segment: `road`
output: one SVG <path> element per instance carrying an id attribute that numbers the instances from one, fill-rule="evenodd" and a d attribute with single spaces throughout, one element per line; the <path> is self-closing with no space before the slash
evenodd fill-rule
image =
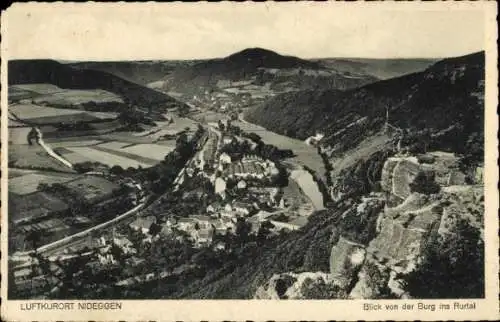
<path id="1" fill-rule="evenodd" d="M 124 213 L 106 222 L 97 225 L 80 232 L 63 238 L 51 243 L 42 246 L 36 249 L 37 252 L 42 254 L 65 246 L 78 240 L 86 238 L 90 235 L 105 229 L 112 225 L 114 225 L 136 214 L 140 210 L 144 208 L 147 204 L 147 201 L 145 201 Z M 26 255 L 29 255 L 33 251 L 26 251 L 24 252 L 18 252 L 13 254 L 11 258 L 12 259 L 20 258 Z"/>
<path id="2" fill-rule="evenodd" d="M 73 169 L 73 164 L 67 160 L 55 153 L 51 147 L 46 144 L 43 140 L 43 134 L 38 127 L 35 127 L 36 132 L 37 130 L 38 137 L 37 141 L 40 146 L 52 157 L 62 163 L 66 166 L 72 169 Z"/>

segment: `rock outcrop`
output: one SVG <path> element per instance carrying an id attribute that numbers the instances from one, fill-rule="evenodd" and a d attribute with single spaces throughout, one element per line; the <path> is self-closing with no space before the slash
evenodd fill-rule
<path id="1" fill-rule="evenodd" d="M 452 234 L 457 223 L 464 221 L 483 235 L 484 198 L 482 185 L 466 185 L 465 176 L 458 168 L 458 158 L 451 153 L 433 152 L 418 156 L 402 156 L 387 158 L 380 177 L 382 192 L 372 193 L 353 205 L 342 214 L 343 220 L 350 220 L 354 222 L 368 212 L 373 211 L 378 214 L 375 236 L 365 243 L 355 242 L 357 236 L 341 236 L 331 249 L 329 274 L 323 272 L 294 274 L 290 273 L 275 275 L 266 285 L 259 288 L 256 298 L 321 298 L 326 295 L 358 299 L 367 298 L 410 298 L 411 294 L 406 288 L 405 277 L 418 269 L 425 258 L 427 249 L 438 246 Z M 284 278 L 288 282 L 286 289 L 280 293 L 276 289 Z M 314 292 L 306 291 L 312 287 Z"/>

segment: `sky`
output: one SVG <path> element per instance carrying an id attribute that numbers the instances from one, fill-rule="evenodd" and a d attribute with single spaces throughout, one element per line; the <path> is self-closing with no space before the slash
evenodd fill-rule
<path id="1" fill-rule="evenodd" d="M 6 46 L 9 59 L 46 58 L 65 60 L 138 60 L 161 59 L 195 59 L 223 57 L 249 47 L 261 47 L 283 54 L 309 58 L 346 57 L 371 58 L 438 58 L 464 55 L 484 49 L 485 37 L 485 7 L 480 4 L 440 5 L 431 3 L 417 6 L 401 3 L 371 5 L 328 3 L 198 3 L 194 5 L 185 3 L 163 4 L 148 3 L 138 5 L 61 5 L 57 7 L 45 4 L 35 4 L 36 8 L 19 5 L 10 8 L 6 18 L 1 20 L 7 21 Z"/>

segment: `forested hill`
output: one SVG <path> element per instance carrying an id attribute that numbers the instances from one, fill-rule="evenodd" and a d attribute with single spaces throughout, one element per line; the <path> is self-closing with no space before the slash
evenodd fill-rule
<path id="1" fill-rule="evenodd" d="M 13 60 L 8 62 L 8 81 L 9 85 L 19 84 L 42 83 L 53 84 L 61 88 L 74 89 L 102 89 L 119 95 L 132 104 L 151 107 L 167 107 L 184 106 L 184 104 L 165 94 L 105 72 L 96 70 L 79 69 L 51 60 Z"/>
<path id="2" fill-rule="evenodd" d="M 197 63 L 191 66 L 181 67 L 177 69 L 170 75 L 166 79 L 165 89 L 183 89 L 190 86 L 215 87 L 218 81 L 253 81 L 257 84 L 269 82 L 270 86 L 273 87 L 279 84 L 302 88 L 353 88 L 377 80 L 377 78 L 369 75 L 352 72 L 343 72 L 336 70 L 334 66 L 321 64 L 322 63 L 291 56 L 285 56 L 272 51 L 260 48 L 249 48 L 223 58 L 212 59 Z"/>
<path id="3" fill-rule="evenodd" d="M 257 108 L 248 112 L 245 117 L 247 121 L 261 125 L 272 131 L 303 139 L 320 132 L 324 134 L 323 144 L 332 146 L 355 143 L 382 127 L 386 117 L 386 109 L 389 109 L 389 121 L 392 125 L 411 130 L 428 129 L 432 132 L 447 131 L 447 139 L 442 141 L 452 149 L 460 151 L 464 147 L 463 142 L 473 133 L 478 133 L 482 136 L 483 128 L 484 52 L 478 52 L 467 56 L 445 59 L 434 64 L 424 71 L 374 83 L 355 89 L 344 91 L 333 90 L 321 91 L 303 91 L 279 95 Z"/>

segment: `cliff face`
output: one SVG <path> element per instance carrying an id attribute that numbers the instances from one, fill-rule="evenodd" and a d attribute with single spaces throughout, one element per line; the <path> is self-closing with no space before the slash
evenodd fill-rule
<path id="1" fill-rule="evenodd" d="M 419 294 L 413 295 L 416 282 L 421 277 L 435 251 L 445 262 L 451 260 L 457 265 L 462 265 L 455 255 L 448 256 L 450 244 L 470 243 L 470 249 L 481 251 L 484 207 L 483 185 L 465 184 L 464 175 L 458 168 L 458 158 L 449 153 L 433 152 L 424 155 L 414 156 L 399 156 L 388 158 L 384 164 L 380 179 L 382 191 L 378 193 L 372 193 L 344 212 L 342 219 L 350 220 L 372 211 L 378 212 L 375 235 L 367 242 L 358 242 L 354 240 L 357 236 L 341 236 L 331 249 L 330 258 L 330 270 L 328 274 L 321 273 L 321 287 L 317 287 L 319 293 L 313 292 L 307 293 L 315 298 L 325 295 L 323 291 L 319 291 L 325 285 L 336 291 L 330 293 L 340 297 L 353 298 L 410 298 Z M 286 289 L 301 287 L 298 279 Z M 260 292 L 273 286 L 273 278 Z M 304 291 L 296 298 L 304 298 Z M 480 239 L 473 239 L 476 233 Z M 301 274 L 317 274 L 309 272 Z"/>
<path id="2" fill-rule="evenodd" d="M 482 186 L 465 184 L 465 175 L 458 170 L 458 158 L 449 153 L 436 152 L 417 157 L 402 156 L 389 158 L 384 165 L 381 177 L 381 185 L 388 199 L 386 208 L 380 213 L 379 217 L 376 237 L 366 246 L 367 255 L 364 264 L 376 268 L 380 276 L 384 275 L 388 277 L 385 281 L 381 281 L 394 297 L 410 297 L 412 292 L 404 287 L 406 276 L 418 272 L 431 247 L 439 247 L 449 238 L 458 222 L 463 222 L 482 233 L 482 214 L 484 210 L 482 202 Z M 378 291 L 373 289 L 373 272 L 369 274 L 364 266 L 358 275 L 358 281 L 350 293 L 351 298 L 373 297 Z"/>

